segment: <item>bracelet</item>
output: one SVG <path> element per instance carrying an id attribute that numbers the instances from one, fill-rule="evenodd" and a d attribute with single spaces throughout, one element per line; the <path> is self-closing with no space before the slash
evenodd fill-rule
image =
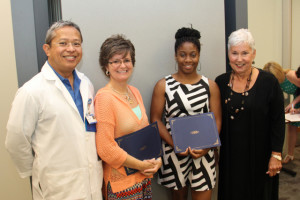
<path id="1" fill-rule="evenodd" d="M 282 160 L 282 157 L 279 155 L 272 154 L 270 155 L 280 161 Z"/>

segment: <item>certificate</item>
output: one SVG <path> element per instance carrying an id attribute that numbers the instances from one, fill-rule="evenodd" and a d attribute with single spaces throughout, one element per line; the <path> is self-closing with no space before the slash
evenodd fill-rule
<path id="1" fill-rule="evenodd" d="M 155 159 L 161 156 L 162 154 L 161 138 L 160 137 L 157 122 L 155 122 L 137 131 L 121 137 L 115 139 L 119 146 L 123 149 L 130 155 L 140 160 L 143 160 L 155 158 Z M 138 170 L 125 167 L 125 170 L 127 174 L 128 175 L 132 174 L 138 171 Z"/>
<path id="2" fill-rule="evenodd" d="M 191 147 L 191 149 L 196 149 L 196 150 L 220 146 L 221 144 L 218 132 L 214 115 L 211 111 L 210 112 L 197 115 L 180 117 L 170 119 L 171 132 L 174 146 L 175 153 L 185 152 L 188 147 Z"/>
<path id="3" fill-rule="evenodd" d="M 300 120 L 300 114 L 296 114 L 286 113 L 285 116 L 285 121 L 288 122 L 299 122 Z"/>

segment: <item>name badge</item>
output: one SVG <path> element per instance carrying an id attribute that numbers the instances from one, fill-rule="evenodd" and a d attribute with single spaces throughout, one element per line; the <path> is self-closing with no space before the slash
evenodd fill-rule
<path id="1" fill-rule="evenodd" d="M 89 123 L 86 119 L 85 124 L 87 133 L 88 132 L 96 132 L 96 123 L 92 124 L 89 124 Z"/>
<path id="2" fill-rule="evenodd" d="M 96 125 L 97 121 L 94 115 L 95 114 L 92 114 L 91 110 L 91 106 L 93 102 L 91 97 L 90 99 L 89 97 L 88 102 L 88 106 L 87 104 L 88 110 L 88 111 L 85 117 L 86 119 L 86 131 L 92 132 L 96 132 Z"/>
<path id="3" fill-rule="evenodd" d="M 87 120 L 89 124 L 96 124 L 97 122 L 97 121 L 94 115 L 92 114 L 87 114 L 86 119 Z"/>

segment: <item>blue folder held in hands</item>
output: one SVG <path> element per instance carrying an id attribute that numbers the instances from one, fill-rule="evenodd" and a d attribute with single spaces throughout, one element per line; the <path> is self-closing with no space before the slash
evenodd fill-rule
<path id="1" fill-rule="evenodd" d="M 155 122 L 137 131 L 121 137 L 115 139 L 119 146 L 123 149 L 130 155 L 140 160 L 146 160 L 159 157 L 162 156 L 162 151 L 161 140 L 158 127 L 157 122 Z M 134 173 L 138 171 L 138 170 L 125 167 L 126 174 L 129 175 Z"/>
<path id="2" fill-rule="evenodd" d="M 214 147 L 222 145 L 221 144 L 218 132 L 214 115 L 211 111 L 207 113 L 203 113 L 198 115 L 179 117 L 170 119 L 171 132 L 174 145 L 174 149 L 175 153 L 185 152 L 188 147 L 191 147 L 191 149 L 196 149 L 196 150 L 209 148 Z"/>

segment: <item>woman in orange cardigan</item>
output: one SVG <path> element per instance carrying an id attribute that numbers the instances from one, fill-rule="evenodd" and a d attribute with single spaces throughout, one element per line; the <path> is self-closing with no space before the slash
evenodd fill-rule
<path id="1" fill-rule="evenodd" d="M 100 52 L 99 62 L 104 73 L 109 79 L 108 84 L 97 92 L 95 99 L 95 116 L 97 120 L 96 144 L 98 154 L 103 161 L 104 177 L 104 193 L 107 200 L 124 199 L 152 199 L 151 186 L 151 181 L 152 175 L 161 167 L 161 158 L 141 161 L 131 156 L 125 151 L 115 142 L 115 138 L 123 136 L 143 128 L 149 124 L 142 98 L 137 88 L 132 86 L 127 83 L 132 73 L 135 62 L 135 49 L 131 42 L 120 35 L 116 35 L 105 40 L 101 47 Z M 138 170 L 138 172 L 127 176 L 124 167 L 130 167 Z"/>

